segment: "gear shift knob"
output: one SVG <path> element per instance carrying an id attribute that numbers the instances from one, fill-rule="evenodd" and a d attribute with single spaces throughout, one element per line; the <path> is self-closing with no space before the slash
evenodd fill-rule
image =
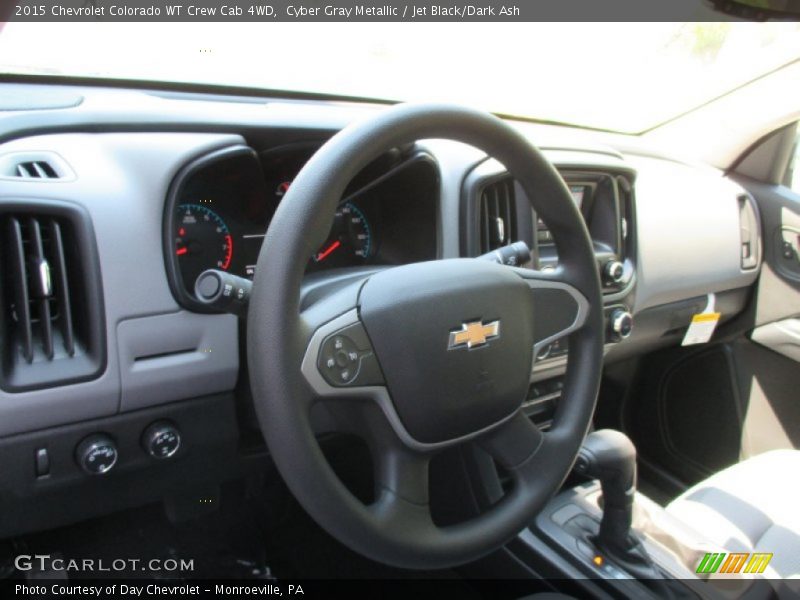
<path id="1" fill-rule="evenodd" d="M 625 434 L 614 430 L 599 430 L 588 435 L 577 457 L 574 469 L 577 473 L 598 479 L 601 485 L 603 497 L 603 513 L 598 535 L 592 540 L 598 550 L 613 561 L 632 577 L 643 582 L 660 598 L 684 598 L 682 589 L 678 593 L 665 577 L 664 573 L 649 556 L 644 546 L 631 532 L 632 519 L 637 479 L 635 446 Z"/>
<path id="2" fill-rule="evenodd" d="M 629 535 L 632 521 L 633 504 L 636 490 L 636 450 L 630 439 L 623 433 L 613 430 L 601 430 L 588 434 L 575 462 L 575 472 L 598 479 L 601 485 L 603 497 L 603 515 L 597 540 L 598 546 L 609 550 L 624 551 L 630 548 L 632 541 Z"/>

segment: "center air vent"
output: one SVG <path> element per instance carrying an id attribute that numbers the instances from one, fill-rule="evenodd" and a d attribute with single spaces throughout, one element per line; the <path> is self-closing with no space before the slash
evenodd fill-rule
<path id="1" fill-rule="evenodd" d="M 517 239 L 517 225 L 515 199 L 514 180 L 510 178 L 505 178 L 489 184 L 483 188 L 480 198 L 480 253 L 486 253 L 503 246 Z"/>
<path id="2" fill-rule="evenodd" d="M 90 224 L 82 212 L 59 204 L 49 204 L 37 209 L 0 204 L 0 240 L 2 247 L 0 258 L 0 280 L 2 284 L 0 331 L 0 352 L 2 356 L 2 373 L 0 383 L 7 391 L 20 391 L 88 378 L 96 374 L 104 362 L 104 331 L 96 253 Z"/>

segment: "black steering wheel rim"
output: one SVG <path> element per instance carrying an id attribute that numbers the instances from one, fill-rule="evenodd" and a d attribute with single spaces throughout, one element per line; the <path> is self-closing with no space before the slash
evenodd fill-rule
<path id="1" fill-rule="evenodd" d="M 321 148 L 298 175 L 272 219 L 259 256 L 248 315 L 247 348 L 251 384 L 259 422 L 275 463 L 295 496 L 318 523 L 348 546 L 377 560 L 402 567 L 444 567 L 471 561 L 499 547 L 521 531 L 542 507 L 568 474 L 591 420 L 600 380 L 603 351 L 603 322 L 600 284 L 590 237 L 564 183 L 553 166 L 527 139 L 500 119 L 482 112 L 448 105 L 400 105 L 344 129 Z M 326 238 L 339 200 L 351 179 L 374 158 L 391 148 L 430 138 L 443 138 L 471 144 L 500 161 L 522 186 L 535 209 L 552 231 L 561 263 L 556 272 L 537 279 L 557 281 L 569 286 L 585 299 L 586 310 L 580 327 L 570 333 L 570 353 L 562 398 L 551 430 L 541 435 L 518 411 L 500 427 L 474 438 L 511 471 L 515 487 L 493 508 L 467 523 L 441 528 L 434 526 L 425 503 L 386 487 L 374 505 L 366 506 L 357 500 L 335 476 L 318 446 L 308 416 L 316 396 L 300 368 L 314 332 L 300 310 L 300 291 L 307 260 Z M 396 470 L 391 448 L 388 471 Z M 422 449 L 419 460 L 427 460 Z"/>

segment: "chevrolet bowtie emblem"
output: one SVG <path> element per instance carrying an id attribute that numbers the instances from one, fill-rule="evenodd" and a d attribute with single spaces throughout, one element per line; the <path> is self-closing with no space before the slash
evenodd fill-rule
<path id="1" fill-rule="evenodd" d="M 468 349 L 486 344 L 488 340 L 499 336 L 499 320 L 484 324 L 480 321 L 476 321 L 462 324 L 462 329 L 455 331 L 451 331 L 449 337 L 448 349 L 454 349 L 466 345 Z"/>

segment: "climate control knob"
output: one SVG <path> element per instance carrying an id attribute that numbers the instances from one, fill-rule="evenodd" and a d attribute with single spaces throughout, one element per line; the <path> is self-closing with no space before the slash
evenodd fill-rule
<path id="1" fill-rule="evenodd" d="M 115 465 L 118 459 L 118 451 L 114 440 L 107 435 L 103 434 L 94 434 L 84 439 L 76 448 L 76 460 L 79 466 L 87 473 L 93 475 L 101 475 L 110 471 Z"/>
<path id="2" fill-rule="evenodd" d="M 161 459 L 166 459 L 175 455 L 179 449 L 181 444 L 181 436 L 179 431 L 172 423 L 164 421 L 160 421 L 152 424 L 144 431 L 142 438 L 142 444 L 146 452 L 154 458 Z"/>
<path id="3" fill-rule="evenodd" d="M 608 285 L 615 285 L 621 282 L 624 275 L 624 266 L 620 261 L 612 260 L 605 263 L 603 270 L 603 281 Z"/>
<path id="4" fill-rule="evenodd" d="M 611 335 L 614 341 L 622 340 L 627 338 L 631 335 L 633 327 L 633 317 L 629 311 L 622 309 L 616 309 L 609 315 L 609 325 Z"/>

